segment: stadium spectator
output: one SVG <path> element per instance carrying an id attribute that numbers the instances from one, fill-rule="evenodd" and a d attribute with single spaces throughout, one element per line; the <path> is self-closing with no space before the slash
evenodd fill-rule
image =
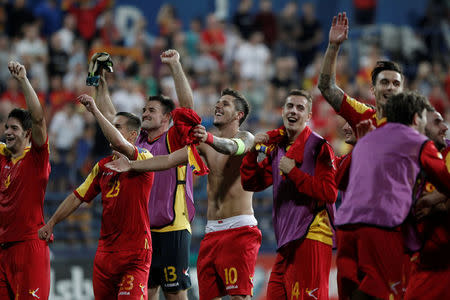
<path id="1" fill-rule="evenodd" d="M 307 65 L 309 65 L 313 61 L 317 53 L 318 53 L 319 47 L 323 40 L 323 32 L 320 23 L 315 14 L 315 8 L 313 3 L 309 2 L 302 3 L 302 17 L 300 18 L 298 30 L 299 31 L 296 37 L 296 43 L 295 47 L 296 51 L 299 70 L 302 74 Z"/>
<path id="2" fill-rule="evenodd" d="M 269 49 L 263 42 L 263 36 L 261 32 L 254 31 L 249 36 L 249 40 L 244 42 L 237 47 L 235 55 L 235 61 L 239 66 L 239 74 L 240 78 L 245 79 L 252 79 L 258 82 L 262 82 L 266 79 L 268 71 L 268 67 L 270 59 L 270 53 Z"/>
<path id="3" fill-rule="evenodd" d="M 250 0 L 240 0 L 238 6 L 237 10 L 232 18 L 232 23 L 237 28 L 240 35 L 243 40 L 249 40 L 250 36 L 253 31 L 253 16 L 251 12 L 253 2 Z"/>
<path id="4" fill-rule="evenodd" d="M 260 0 L 260 8 L 256 15 L 255 14 L 253 26 L 255 31 L 261 31 L 264 35 L 264 40 L 267 46 L 271 48 L 277 39 L 277 20 L 275 15 L 272 10 L 272 4 L 271 0 Z"/>
<path id="5" fill-rule="evenodd" d="M 96 21 L 97 18 L 107 7 L 110 4 L 111 0 L 86 0 L 78 1 L 78 6 L 74 0 L 65 0 L 63 3 L 63 8 L 65 8 L 70 14 L 74 16 L 77 21 L 77 29 L 82 38 L 89 44 L 91 43 L 95 36 L 97 30 Z"/>

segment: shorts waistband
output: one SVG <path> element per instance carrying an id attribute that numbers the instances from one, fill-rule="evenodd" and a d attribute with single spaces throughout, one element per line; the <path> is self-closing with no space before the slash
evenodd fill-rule
<path id="1" fill-rule="evenodd" d="M 230 229 L 247 226 L 255 226 L 258 224 L 256 218 L 252 215 L 237 215 L 239 216 L 235 216 L 228 218 L 216 220 L 208 220 L 206 225 L 205 232 L 205 233 L 209 233 L 224 230 Z"/>
<path id="2" fill-rule="evenodd" d="M 18 243 L 22 242 L 20 241 L 16 241 L 14 242 L 8 242 L 0 243 L 0 249 L 3 250 L 7 249 Z"/>

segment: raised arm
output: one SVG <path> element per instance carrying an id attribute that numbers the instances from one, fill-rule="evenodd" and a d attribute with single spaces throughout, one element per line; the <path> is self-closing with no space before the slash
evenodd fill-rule
<path id="1" fill-rule="evenodd" d="M 189 83 L 185 75 L 180 62 L 180 57 L 179 53 L 175 50 L 171 50 L 164 51 L 161 55 L 161 61 L 169 66 L 175 85 L 176 92 L 178 97 L 180 107 L 190 108 L 193 109 L 193 94 Z"/>
<path id="2" fill-rule="evenodd" d="M 119 158 L 108 163 L 105 166 L 117 172 L 122 172 L 135 171 L 139 172 L 154 171 L 160 171 L 169 169 L 177 166 L 182 165 L 187 163 L 187 147 L 185 147 L 166 155 L 161 155 L 155 156 L 149 159 L 131 161 L 123 155 L 117 154 Z"/>
<path id="3" fill-rule="evenodd" d="M 337 17 L 334 16 L 329 34 L 329 42 L 322 65 L 321 72 L 319 78 L 318 87 L 322 94 L 329 104 L 333 107 L 336 112 L 340 111 L 344 93 L 336 84 L 336 63 L 340 44 L 348 39 L 348 21 L 345 11 L 343 14 L 339 13 Z"/>
<path id="4" fill-rule="evenodd" d="M 105 76 L 105 70 L 102 70 L 102 75 L 100 76 L 99 85 L 95 87 L 95 97 L 94 97 L 96 104 L 100 111 L 105 117 L 108 121 L 112 122 L 117 112 L 112 102 L 109 92 L 107 82 Z"/>
<path id="5" fill-rule="evenodd" d="M 30 111 L 32 120 L 32 139 L 34 143 L 38 146 L 42 146 L 46 142 L 47 136 L 47 131 L 45 119 L 43 110 L 38 98 L 27 77 L 26 70 L 24 66 L 17 62 L 11 61 L 8 65 L 9 70 L 11 74 L 19 83 L 21 89 L 24 94 L 28 110 Z"/>
<path id="6" fill-rule="evenodd" d="M 193 130 L 194 136 L 200 141 L 209 145 L 218 152 L 228 155 L 241 155 L 246 153 L 251 150 L 254 144 L 254 136 L 250 132 L 244 131 L 239 131 L 234 138 L 224 138 L 215 136 L 210 133 L 206 131 L 205 127 L 201 125 L 197 125 Z M 200 145 L 200 152 L 204 146 Z"/>
<path id="7" fill-rule="evenodd" d="M 101 112 L 95 104 L 95 102 L 93 98 L 85 94 L 82 95 L 77 98 L 86 108 L 89 111 L 93 114 L 100 126 L 104 135 L 111 144 L 114 149 L 126 155 L 128 158 L 133 159 L 135 158 L 135 146 L 128 141 L 120 132 Z"/>
<path id="8" fill-rule="evenodd" d="M 54 226 L 66 218 L 82 204 L 81 200 L 76 197 L 72 192 L 59 206 L 56 211 L 47 223 L 46 225 L 39 229 L 38 233 L 39 239 L 49 241 L 52 235 Z"/>

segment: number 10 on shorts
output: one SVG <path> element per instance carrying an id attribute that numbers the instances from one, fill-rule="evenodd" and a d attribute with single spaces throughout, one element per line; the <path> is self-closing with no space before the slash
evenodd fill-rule
<path id="1" fill-rule="evenodd" d="M 236 268 L 232 267 L 230 268 L 226 268 L 224 269 L 225 275 L 225 281 L 226 285 L 233 284 L 235 284 L 237 281 L 238 277 Z"/>

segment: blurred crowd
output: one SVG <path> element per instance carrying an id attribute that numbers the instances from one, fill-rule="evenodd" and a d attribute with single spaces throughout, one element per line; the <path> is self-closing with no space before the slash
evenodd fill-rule
<path id="1" fill-rule="evenodd" d="M 177 101 L 173 81 L 166 66 L 161 63 L 159 56 L 164 50 L 172 48 L 180 52 L 182 64 L 194 92 L 195 109 L 201 116 L 206 127 L 212 127 L 212 109 L 223 88 L 231 87 L 242 92 L 251 103 L 251 112 L 243 127 L 254 133 L 272 129 L 280 125 L 279 111 L 288 91 L 293 88 L 304 88 L 314 95 L 313 116 L 310 126 L 330 142 L 339 155 L 348 150 L 342 141 L 340 128 L 343 124 L 317 90 L 317 82 L 330 24 L 320 24 L 313 3 L 289 1 L 279 12 L 274 11 L 270 0 L 241 0 L 236 10 L 223 19 L 213 13 L 190 20 L 190 24 L 182 24 L 179 11 L 171 4 L 162 4 L 155 20 L 140 19 L 133 25 L 132 34 L 123 34 L 116 23 L 114 2 L 110 0 L 44 0 L 32 5 L 23 0 L 0 0 L 0 137 L 3 133 L 5 118 L 12 107 L 24 107 L 24 97 L 19 91 L 16 81 L 11 78 L 6 67 L 9 60 L 15 59 L 26 65 L 33 85 L 46 111 L 51 149 L 52 173 L 48 191 L 64 192 L 78 185 L 96 161 L 110 151 L 109 147 L 90 114 L 85 112 L 76 102 L 76 96 L 85 93 L 93 94 L 93 89 L 85 85 L 88 58 L 95 52 L 105 51 L 113 55 L 114 73 L 106 74 L 112 99 L 118 111 L 128 111 L 140 115 L 147 96 L 162 93 Z M 372 104 L 374 100 L 370 90 L 370 72 L 377 60 L 388 58 L 399 62 L 405 70 L 407 88 L 419 91 L 427 96 L 446 121 L 450 122 L 450 7 L 445 1 L 431 0 L 417 25 L 399 28 L 362 23 L 373 18 L 375 6 L 361 7 L 360 2 L 355 0 L 355 24 L 350 24 L 350 40 L 345 43 L 338 60 L 337 71 L 338 84 L 349 95 Z M 158 35 L 150 33 L 146 22 L 156 22 L 159 29 Z M 262 200 L 262 206 L 270 208 L 270 199 Z M 198 186 L 204 189 L 203 180 L 198 180 Z M 200 197 L 206 194 L 199 190 Z"/>

